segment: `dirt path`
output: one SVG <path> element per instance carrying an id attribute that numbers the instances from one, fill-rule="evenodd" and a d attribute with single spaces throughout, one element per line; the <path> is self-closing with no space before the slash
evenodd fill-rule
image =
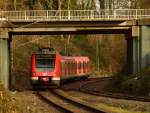
<path id="1" fill-rule="evenodd" d="M 52 106 L 44 102 L 36 95 L 34 91 L 24 91 L 22 92 L 12 92 L 12 96 L 14 100 L 15 99 L 18 101 L 19 105 L 18 105 L 21 110 L 20 109 L 21 113 L 63 113 L 59 111 Z"/>

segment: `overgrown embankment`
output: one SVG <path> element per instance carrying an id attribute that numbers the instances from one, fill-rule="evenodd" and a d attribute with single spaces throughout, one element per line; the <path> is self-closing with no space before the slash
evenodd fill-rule
<path id="1" fill-rule="evenodd" d="M 126 76 L 127 75 L 122 76 L 124 75 L 119 76 L 115 82 L 114 81 L 113 87 L 114 91 L 119 92 L 125 93 L 128 94 L 137 95 L 141 95 L 150 96 L 150 67 L 147 68 L 143 70 L 143 71 L 139 73 L 134 75 L 130 75 Z"/>
<path id="2" fill-rule="evenodd" d="M 19 108 L 18 108 L 16 100 L 14 100 L 10 94 L 10 92 L 4 89 L 2 85 L 0 85 L 0 113 L 20 113 Z"/>

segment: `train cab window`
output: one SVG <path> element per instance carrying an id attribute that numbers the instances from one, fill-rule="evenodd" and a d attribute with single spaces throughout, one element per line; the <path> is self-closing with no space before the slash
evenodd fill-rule
<path id="1" fill-rule="evenodd" d="M 51 57 L 48 56 L 50 55 L 37 55 L 36 58 L 36 65 L 37 71 L 44 71 L 42 70 L 48 71 L 52 71 L 55 67 L 55 56 Z"/>

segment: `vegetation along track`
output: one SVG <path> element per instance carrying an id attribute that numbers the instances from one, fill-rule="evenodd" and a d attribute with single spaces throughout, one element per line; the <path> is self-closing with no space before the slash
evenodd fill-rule
<path id="1" fill-rule="evenodd" d="M 96 87 L 101 84 L 99 83 L 107 80 L 111 80 L 114 78 L 112 77 L 107 77 L 109 78 L 105 77 L 107 78 L 100 78 L 102 79 L 98 78 L 96 81 L 96 78 L 89 80 L 83 83 L 78 90 L 79 91 L 81 92 L 90 94 L 98 96 L 110 97 L 111 98 L 121 99 L 134 100 L 146 102 L 150 102 L 150 97 L 148 96 L 142 96 L 144 97 L 138 96 L 125 94 L 121 93 L 117 93 L 105 91 L 102 91 L 96 88 Z"/>
<path id="2" fill-rule="evenodd" d="M 61 90 L 57 89 L 53 90 L 47 91 L 38 91 L 37 93 L 41 98 L 42 99 L 50 104 L 52 104 L 60 110 L 66 113 L 112 113 L 112 112 L 105 110 L 102 108 L 100 108 L 92 104 L 86 102 L 77 98 L 71 96 L 65 92 Z"/>

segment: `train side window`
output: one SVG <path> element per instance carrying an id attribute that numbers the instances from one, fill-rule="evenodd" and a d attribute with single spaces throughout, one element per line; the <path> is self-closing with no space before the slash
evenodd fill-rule
<path id="1" fill-rule="evenodd" d="M 87 62 L 85 62 L 85 72 L 87 72 Z"/>
<path id="2" fill-rule="evenodd" d="M 82 62 L 82 74 L 84 71 L 84 62 Z"/>
<path id="3" fill-rule="evenodd" d="M 61 68 L 60 66 L 61 72 L 60 70 L 62 76 L 63 74 L 63 62 L 61 62 Z"/>
<path id="4" fill-rule="evenodd" d="M 76 63 L 74 61 L 73 66 L 73 74 L 77 73 L 76 72 L 76 66 L 75 65 Z"/>
<path id="5" fill-rule="evenodd" d="M 86 62 L 86 74 L 87 72 L 88 68 L 87 70 L 88 66 L 87 68 L 88 62 Z"/>
<path id="6" fill-rule="evenodd" d="M 64 75 L 66 75 L 66 63 L 64 61 L 64 69 L 63 67 L 64 71 Z"/>
<path id="7" fill-rule="evenodd" d="M 67 70 L 68 68 L 68 76 L 70 73 L 70 63 L 68 62 L 67 66 L 68 66 Z"/>
<path id="8" fill-rule="evenodd" d="M 65 69 L 66 67 L 66 75 L 68 75 L 68 64 L 67 61 L 65 65 L 66 65 Z"/>
<path id="9" fill-rule="evenodd" d="M 70 75 L 70 63 L 68 61 L 68 75 Z"/>
<path id="10" fill-rule="evenodd" d="M 80 65 L 79 67 L 80 61 L 79 63 L 78 61 L 77 66 L 78 73 L 80 73 Z"/>
<path id="11" fill-rule="evenodd" d="M 87 72 L 89 72 L 89 62 L 87 62 Z"/>
<path id="12" fill-rule="evenodd" d="M 81 64 L 82 70 L 82 74 L 84 72 L 83 69 L 84 71 L 83 64 L 85 62 L 82 62 Z"/>
<path id="13" fill-rule="evenodd" d="M 80 73 L 80 71 L 81 67 L 80 62 L 78 62 L 78 73 Z"/>
<path id="14" fill-rule="evenodd" d="M 70 74 L 72 74 L 72 62 L 70 62 Z"/>
<path id="15" fill-rule="evenodd" d="M 78 70 L 77 66 L 77 62 L 75 62 L 75 74 L 77 74 L 77 70 Z"/>
<path id="16" fill-rule="evenodd" d="M 70 62 L 70 74 L 72 74 L 72 62 Z"/>
<path id="17" fill-rule="evenodd" d="M 86 62 L 84 62 L 84 73 L 86 73 Z"/>
<path id="18" fill-rule="evenodd" d="M 81 74 L 82 70 L 81 72 L 82 68 L 82 65 L 80 61 L 79 66 L 79 71 Z"/>
<path id="19" fill-rule="evenodd" d="M 78 69 L 80 74 L 80 67 L 81 69 L 80 65 L 80 61 L 78 64 Z"/>
<path id="20" fill-rule="evenodd" d="M 67 70 L 68 66 L 66 61 L 65 66 L 65 72 L 67 76 L 68 74 L 68 68 Z"/>
<path id="21" fill-rule="evenodd" d="M 74 62 L 72 60 L 72 74 L 74 74 Z"/>
<path id="22" fill-rule="evenodd" d="M 85 62 L 83 62 L 83 71 L 85 74 Z"/>
<path id="23" fill-rule="evenodd" d="M 65 75 L 65 62 L 62 62 L 62 74 Z"/>
<path id="24" fill-rule="evenodd" d="M 71 62 L 71 74 L 73 74 L 73 62 Z"/>
<path id="25" fill-rule="evenodd" d="M 75 62 L 73 62 L 73 74 L 75 74 Z"/>

